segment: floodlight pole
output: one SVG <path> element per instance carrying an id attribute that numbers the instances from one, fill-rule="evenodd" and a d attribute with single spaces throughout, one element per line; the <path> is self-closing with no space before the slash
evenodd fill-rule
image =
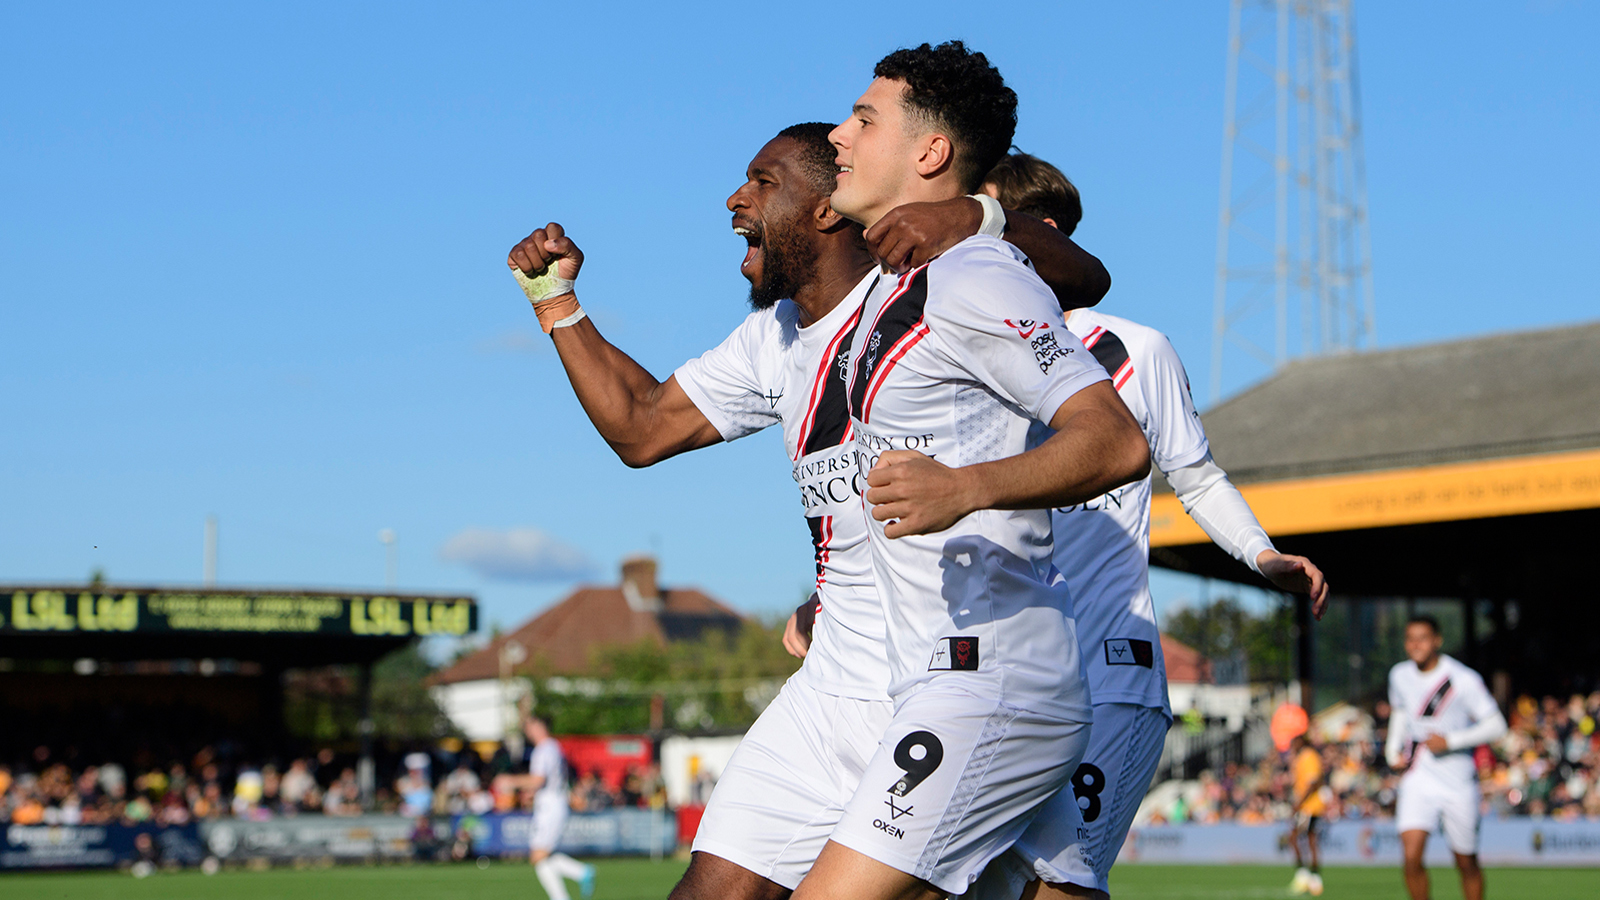
<path id="1" fill-rule="evenodd" d="M 373 757 L 373 739 L 375 728 L 372 716 L 373 663 L 368 661 L 361 664 L 359 682 L 360 719 L 358 725 L 360 744 L 360 756 L 357 768 L 357 777 L 361 795 L 362 810 L 370 812 L 373 808 L 375 795 L 375 765 Z"/>
<path id="2" fill-rule="evenodd" d="M 1373 347 L 1376 337 L 1353 6 L 1354 0 L 1231 0 L 1212 318 L 1211 400 L 1221 400 L 1225 363 L 1235 372 L 1242 362 L 1254 375 L 1281 368 L 1295 357 L 1348 352 Z M 1290 317 L 1298 306 L 1300 346 L 1290 346 Z"/>
<path id="3" fill-rule="evenodd" d="M 218 543 L 218 520 L 216 515 L 208 515 L 205 522 L 203 553 L 203 584 L 207 587 L 212 587 L 216 585 L 217 571 Z"/>
<path id="4" fill-rule="evenodd" d="M 379 533 L 379 539 L 386 549 L 385 569 L 386 581 L 386 587 L 392 590 L 396 585 L 396 532 L 390 528 L 382 528 Z"/>

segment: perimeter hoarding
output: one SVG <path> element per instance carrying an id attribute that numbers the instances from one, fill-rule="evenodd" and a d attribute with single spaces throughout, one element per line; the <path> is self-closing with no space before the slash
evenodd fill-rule
<path id="1" fill-rule="evenodd" d="M 1119 855 L 1118 862 L 1202 864 L 1293 864 L 1293 853 L 1288 842 L 1289 826 L 1217 824 L 1150 826 L 1132 829 Z M 1600 819 L 1557 821 L 1546 818 L 1484 819 L 1480 831 L 1480 860 L 1488 866 L 1600 866 Z M 1320 854 L 1322 864 L 1396 866 L 1402 855 L 1398 833 L 1392 820 L 1342 821 L 1329 824 L 1321 831 Z M 1425 861 L 1430 866 L 1450 867 L 1454 861 L 1442 834 L 1433 834 L 1428 843 Z"/>
<path id="2" fill-rule="evenodd" d="M 477 606 L 467 597 L 426 598 L 323 593 L 125 590 L 0 589 L 0 636 L 132 633 L 147 634 L 218 633 L 396 637 L 439 635 L 459 636 L 477 630 Z"/>
<path id="3" fill-rule="evenodd" d="M 137 842 L 140 835 L 150 835 L 153 850 L 161 860 L 184 865 L 198 864 L 204 857 L 199 828 L 196 824 L 165 826 L 112 823 L 101 825 L 7 825 L 0 834 L 0 870 L 17 869 L 90 868 L 108 867 L 137 860 L 141 856 Z"/>

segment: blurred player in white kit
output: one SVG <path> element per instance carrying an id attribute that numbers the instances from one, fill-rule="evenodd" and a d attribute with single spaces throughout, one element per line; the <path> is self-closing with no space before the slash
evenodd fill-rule
<path id="1" fill-rule="evenodd" d="M 1477 858 L 1480 796 L 1473 750 L 1506 734 L 1507 723 L 1478 673 L 1441 651 L 1444 642 L 1435 618 L 1416 615 L 1406 626 L 1404 646 L 1408 659 L 1392 667 L 1389 678 L 1389 699 L 1392 709 L 1385 752 L 1391 768 L 1405 771 L 1398 789 L 1396 820 L 1404 855 L 1404 880 L 1412 900 L 1428 900 L 1431 888 L 1423 860 L 1428 834 L 1441 826 L 1455 858 L 1465 900 L 1483 900 L 1484 877 Z"/>
<path id="2" fill-rule="evenodd" d="M 524 716 L 523 729 L 527 742 L 524 752 L 525 774 L 500 776 L 501 781 L 533 795 L 533 803 L 529 858 L 539 881 L 552 900 L 569 900 L 565 878 L 579 882 L 583 898 L 594 894 L 595 868 L 555 851 L 570 815 L 565 762 L 559 743 L 552 735 L 547 721 L 537 716 Z"/>

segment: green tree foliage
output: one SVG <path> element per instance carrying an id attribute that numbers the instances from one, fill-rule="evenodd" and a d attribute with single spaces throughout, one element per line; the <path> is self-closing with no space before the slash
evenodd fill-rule
<path id="1" fill-rule="evenodd" d="M 1251 613 L 1236 598 L 1222 597 L 1204 606 L 1187 607 L 1167 616 L 1164 630 L 1172 637 L 1194 648 L 1209 659 L 1222 661 L 1241 653 L 1246 660 L 1248 680 L 1284 682 L 1293 677 L 1294 613 L 1292 603 L 1286 600 L 1277 603 L 1264 613 Z"/>
<path id="2" fill-rule="evenodd" d="M 747 729 L 800 663 L 781 648 L 782 627 L 748 620 L 733 634 L 719 629 L 706 632 L 699 640 L 659 645 L 652 641 L 600 648 L 594 653 L 587 672 L 580 676 L 549 676 L 535 660 L 526 673 L 533 677 L 536 710 L 552 718 L 558 731 L 573 734 L 643 733 L 658 725 L 666 729 L 695 732 Z"/>
<path id="3" fill-rule="evenodd" d="M 376 738 L 397 741 L 432 740 L 455 731 L 423 683 L 433 669 L 415 642 L 380 659 L 373 667 L 372 711 Z M 358 666 L 335 666 L 318 669 L 293 670 L 285 675 L 284 700 L 285 721 L 291 735 L 314 742 L 328 744 L 353 741 L 359 738 L 360 703 Z"/>

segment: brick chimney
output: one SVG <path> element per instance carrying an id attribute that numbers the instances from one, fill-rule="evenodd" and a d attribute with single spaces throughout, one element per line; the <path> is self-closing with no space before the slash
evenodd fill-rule
<path id="1" fill-rule="evenodd" d="M 659 612 L 662 607 L 660 591 L 657 582 L 657 562 L 654 557 L 642 555 L 624 559 L 621 568 L 621 588 L 630 608 L 636 611 Z"/>

